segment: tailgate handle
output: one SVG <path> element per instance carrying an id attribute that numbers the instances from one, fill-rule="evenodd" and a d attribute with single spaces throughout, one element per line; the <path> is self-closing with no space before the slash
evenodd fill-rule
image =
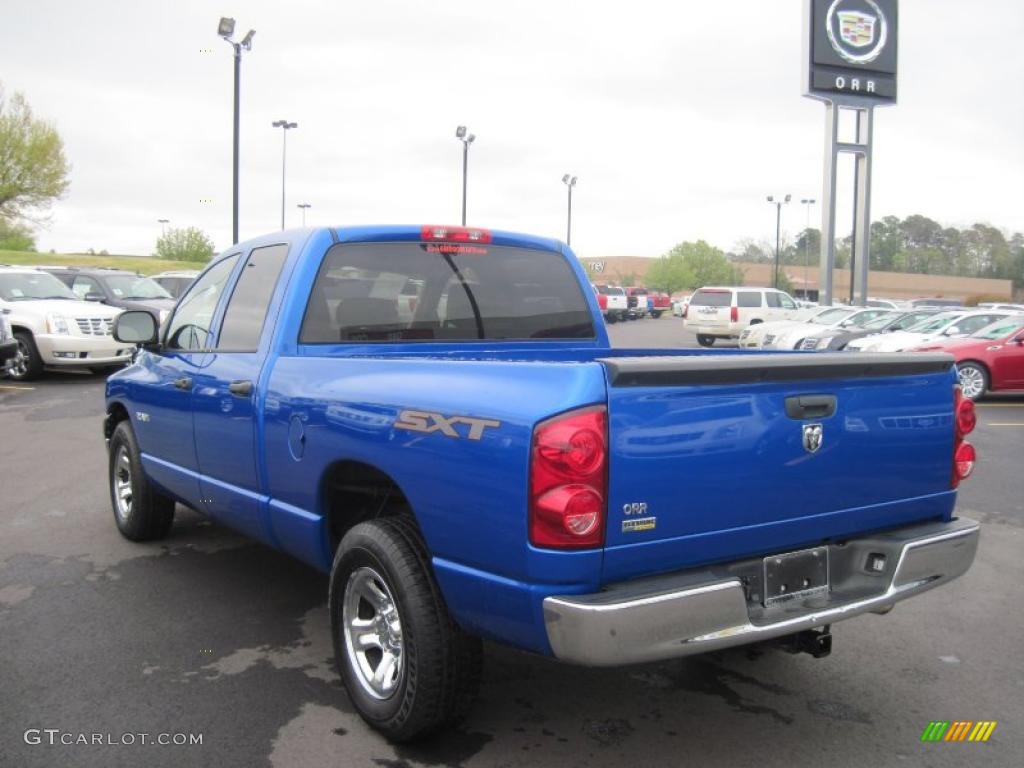
<path id="1" fill-rule="evenodd" d="M 836 408 L 836 397 L 832 395 L 804 395 L 800 396 L 793 396 L 785 398 L 785 407 L 787 415 L 791 418 L 800 420 L 826 418 L 834 415 Z"/>

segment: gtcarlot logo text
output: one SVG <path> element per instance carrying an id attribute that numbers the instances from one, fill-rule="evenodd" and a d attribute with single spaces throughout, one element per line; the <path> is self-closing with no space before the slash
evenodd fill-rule
<path id="1" fill-rule="evenodd" d="M 23 736 L 25 743 L 31 745 L 44 745 L 123 746 L 146 745 L 175 746 L 191 746 L 203 744 L 203 734 L 183 733 L 166 733 L 152 734 L 147 732 L 114 734 L 108 733 L 65 732 L 59 729 L 27 729 Z"/>

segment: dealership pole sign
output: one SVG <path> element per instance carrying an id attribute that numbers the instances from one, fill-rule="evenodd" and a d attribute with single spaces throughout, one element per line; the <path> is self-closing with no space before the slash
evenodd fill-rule
<path id="1" fill-rule="evenodd" d="M 805 28 L 803 90 L 805 96 L 823 101 L 826 106 L 826 142 L 822 213 L 819 303 L 831 303 L 833 299 L 833 269 L 835 261 L 836 180 L 839 153 L 852 153 L 856 159 L 855 182 L 854 262 L 856 266 L 853 281 L 855 303 L 865 304 L 867 294 L 871 167 L 874 107 L 895 104 L 897 93 L 898 0 L 805 0 Z M 839 129 L 841 109 L 855 112 L 856 126 L 852 142 L 840 140 Z"/>

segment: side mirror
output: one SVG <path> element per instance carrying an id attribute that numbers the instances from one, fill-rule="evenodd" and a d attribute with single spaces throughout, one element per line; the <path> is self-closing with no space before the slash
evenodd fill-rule
<path id="1" fill-rule="evenodd" d="M 92 302 L 101 302 L 106 298 L 102 293 L 88 292 L 84 297 L 85 301 Z"/>
<path id="2" fill-rule="evenodd" d="M 141 310 L 125 311 L 115 318 L 113 330 L 113 335 L 116 340 L 125 343 L 146 345 L 158 343 L 158 325 L 156 319 L 150 312 Z"/>
<path id="3" fill-rule="evenodd" d="M 954 325 L 949 328 L 945 331 L 943 335 L 951 336 L 956 335 L 962 333 L 959 327 Z"/>
<path id="4" fill-rule="evenodd" d="M 1024 345 L 1024 334 L 1019 335 L 1013 339 L 1013 343 L 1015 343 L 1019 345 Z"/>

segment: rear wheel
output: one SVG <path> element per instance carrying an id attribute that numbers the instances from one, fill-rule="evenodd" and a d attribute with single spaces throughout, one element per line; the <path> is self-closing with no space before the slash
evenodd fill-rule
<path id="1" fill-rule="evenodd" d="M 143 541 L 164 538 L 170 530 L 174 515 L 174 501 L 156 491 L 145 475 L 142 467 L 140 454 L 130 422 L 126 420 L 119 422 L 111 437 L 109 448 L 108 473 L 111 499 L 116 525 L 122 535 L 133 541 Z"/>
<path id="2" fill-rule="evenodd" d="M 703 347 L 709 347 L 713 346 L 715 339 L 713 336 L 708 335 L 698 334 L 697 337 L 698 344 Z"/>
<path id="3" fill-rule="evenodd" d="M 958 365 L 957 369 L 960 386 L 963 396 L 973 401 L 979 399 L 988 390 L 989 384 L 988 374 L 984 367 L 979 364 L 971 362 L 965 362 Z"/>
<path id="4" fill-rule="evenodd" d="M 18 346 L 17 354 L 8 371 L 9 378 L 20 381 L 27 381 L 37 379 L 42 373 L 43 367 L 42 360 L 31 333 L 21 331 L 13 333 Z"/>
<path id="5" fill-rule="evenodd" d="M 605 317 L 607 324 L 615 324 L 618 320 L 617 316 L 613 313 L 608 313 Z"/>
<path id="6" fill-rule="evenodd" d="M 386 517 L 358 524 L 346 533 L 337 551 L 331 574 L 329 600 L 336 665 L 355 707 L 366 722 L 394 741 L 409 741 L 458 722 L 466 715 L 479 689 L 482 654 L 480 639 L 465 634 L 452 620 L 431 571 L 426 548 L 413 522 L 405 517 Z"/>

